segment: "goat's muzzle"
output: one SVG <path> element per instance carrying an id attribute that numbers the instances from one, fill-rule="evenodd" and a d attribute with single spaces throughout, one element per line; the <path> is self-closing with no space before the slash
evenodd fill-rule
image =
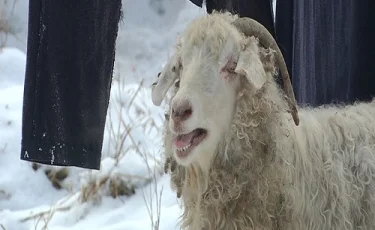
<path id="1" fill-rule="evenodd" d="M 177 102 L 179 103 L 175 103 L 172 105 L 171 118 L 173 121 L 176 128 L 180 127 L 182 122 L 183 122 L 190 118 L 193 112 L 193 110 L 190 102 L 186 100 L 182 101 Z"/>

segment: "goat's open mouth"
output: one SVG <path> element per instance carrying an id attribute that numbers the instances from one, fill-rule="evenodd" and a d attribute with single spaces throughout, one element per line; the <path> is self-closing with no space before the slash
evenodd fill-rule
<path id="1" fill-rule="evenodd" d="M 177 156 L 181 158 L 185 157 L 190 153 L 193 148 L 197 146 L 206 138 L 207 134 L 207 130 L 200 128 L 198 128 L 187 134 L 182 134 L 178 135 L 175 139 L 176 151 Z"/>

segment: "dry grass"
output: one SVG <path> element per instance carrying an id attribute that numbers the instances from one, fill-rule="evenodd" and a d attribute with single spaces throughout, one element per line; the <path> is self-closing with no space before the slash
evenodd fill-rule
<path id="1" fill-rule="evenodd" d="M 55 205 L 56 206 L 51 207 L 47 210 L 34 213 L 24 218 L 20 219 L 20 222 L 25 222 L 33 220 L 35 221 L 34 228 L 36 230 L 49 230 L 48 226 L 53 217 L 56 212 L 62 212 L 67 211 L 74 207 L 74 203 L 68 201 L 72 197 L 67 197 L 65 200 L 60 203 Z"/>
<path id="2" fill-rule="evenodd" d="M 1 48 L 5 47 L 9 35 L 17 36 L 12 26 L 11 19 L 13 15 L 18 0 L 0 0 L 0 48 Z M 9 8 L 10 6 L 10 13 L 6 13 Z"/>
<path id="3" fill-rule="evenodd" d="M 115 75 L 113 81 L 113 87 L 118 87 L 112 91 L 111 100 L 108 110 L 106 131 L 109 137 L 108 148 L 105 152 L 114 160 L 114 164 L 104 175 L 98 176 L 91 174 L 88 183 L 82 187 L 81 192 L 82 201 L 86 202 L 91 199 L 96 200 L 101 196 L 100 191 L 104 189 L 108 190 L 110 195 L 115 198 L 124 195 L 133 195 L 137 186 L 126 181 L 136 180 L 143 186 L 151 182 L 156 172 L 160 171 L 162 165 L 158 158 L 152 154 L 133 136 L 132 131 L 138 128 L 147 133 L 153 130 L 161 129 L 158 127 L 146 105 L 140 105 L 140 91 L 146 89 L 142 81 L 140 82 L 138 88 L 129 95 L 125 90 L 125 83 L 123 79 L 120 75 Z M 149 172 L 149 176 L 131 175 L 123 173 L 119 169 L 121 160 L 128 154 L 136 154 L 142 157 L 146 165 Z M 148 163 L 150 158 L 156 166 L 152 167 Z M 135 113 L 138 120 L 132 119 L 133 116 L 129 113 Z M 138 103 L 134 102 L 138 99 Z M 124 97 L 126 95 L 131 97 Z"/>
<path id="4" fill-rule="evenodd" d="M 142 193 L 150 218 L 152 230 L 158 230 L 160 221 L 161 201 L 163 190 L 157 187 L 157 180 L 163 173 L 163 164 L 161 160 L 134 135 L 143 132 L 146 136 L 153 132 L 160 133 L 161 126 L 154 120 L 151 109 L 143 99 L 148 100 L 140 95 L 141 91 L 148 87 L 141 81 L 137 89 L 133 88 L 132 92 L 126 91 L 126 86 L 122 79 L 119 75 L 115 75 L 113 81 L 113 86 L 112 93 L 107 115 L 107 122 L 106 127 L 107 141 L 106 150 L 103 146 L 103 159 L 109 159 L 113 164 L 109 167 L 103 167 L 103 160 L 102 163 L 102 170 L 98 171 L 90 170 L 81 170 L 84 179 L 80 184 L 79 190 L 72 191 L 72 195 L 77 195 L 77 200 L 69 205 L 55 205 L 48 210 L 33 214 L 22 219 L 23 222 L 32 220 L 36 221 L 35 225 L 35 229 L 44 230 L 48 230 L 48 225 L 53 216 L 57 212 L 61 212 L 72 209 L 76 205 L 90 202 L 97 203 L 101 201 L 103 196 L 110 196 L 121 200 L 121 197 L 131 196 L 138 191 Z M 38 170 L 43 167 L 46 175 L 54 187 L 65 189 L 67 188 L 64 179 L 68 177 L 73 176 L 70 169 L 65 167 L 62 168 L 49 166 L 42 166 L 34 164 L 31 166 L 34 170 Z M 139 155 L 146 168 L 148 173 L 145 175 L 136 175 L 125 172 L 122 167 L 124 163 L 124 158 L 129 154 Z"/>
<path id="5" fill-rule="evenodd" d="M 153 176 L 152 177 L 152 183 L 148 188 L 148 192 L 146 193 L 143 189 L 142 192 L 142 196 L 144 201 L 150 218 L 151 224 L 151 230 L 159 230 L 161 211 L 161 199 L 163 192 L 163 188 L 159 189 L 157 183 L 158 176 L 160 176 L 161 172 L 151 168 L 152 167 L 148 167 L 149 171 Z M 146 158 L 146 163 L 148 166 L 147 160 Z"/>
<path id="6" fill-rule="evenodd" d="M 133 195 L 137 190 L 141 191 L 150 217 L 151 225 L 151 229 L 155 230 L 159 229 L 161 206 L 161 198 L 163 190 L 158 188 L 157 181 L 163 172 L 163 165 L 161 161 L 138 141 L 132 134 L 132 130 L 139 128 L 146 133 L 161 129 L 153 119 L 150 111 L 144 110 L 148 106 L 141 106 L 134 101 L 139 98 L 139 93 L 145 87 L 141 81 L 138 88 L 132 93 L 131 97 L 123 101 L 124 97 L 124 85 L 119 82 L 114 81 L 114 86 L 119 88 L 113 91 L 118 95 L 112 95 L 112 99 L 108 111 L 106 130 L 109 138 L 107 151 L 104 151 L 103 157 L 110 157 L 114 163 L 111 168 L 101 172 L 93 171 L 87 172 L 86 181 L 81 186 L 79 193 L 78 203 L 93 202 L 95 203 L 100 202 L 103 196 L 111 196 L 114 198 L 119 198 Z M 148 175 L 135 175 L 126 173 L 121 171 L 121 160 L 128 154 L 136 154 L 140 156 L 147 168 Z M 34 214 L 26 220 L 32 219 L 37 220 L 38 229 L 47 230 L 48 223 L 55 213 L 56 209 L 50 209 L 52 210 Z M 59 172 L 64 172 L 64 179 L 68 169 L 66 168 L 59 169 L 46 170 L 46 174 L 55 187 L 64 187 L 60 184 L 61 180 L 53 180 L 60 179 Z M 131 110 L 137 113 L 138 120 L 129 119 Z M 131 181 L 138 181 L 132 185 Z M 33 165 L 34 169 L 40 167 Z M 62 209 L 57 211 L 63 211 L 67 208 Z"/>
<path id="7" fill-rule="evenodd" d="M 39 215 L 39 216 L 34 227 L 35 230 L 48 230 L 48 225 L 52 218 L 55 212 L 55 211 L 51 209 L 47 212 L 44 213 L 44 215 Z M 41 228 L 39 228 L 39 225 L 41 222 L 42 224 Z"/>
<path id="8" fill-rule="evenodd" d="M 138 88 L 130 94 L 130 97 L 123 97 L 128 94 L 125 91 L 125 85 L 121 77 L 117 75 L 114 77 L 113 84 L 118 89 L 112 91 L 113 95 L 108 108 L 106 130 L 109 138 L 107 148 L 103 153 L 103 158 L 108 157 L 113 159 L 114 163 L 112 167 L 104 173 L 99 173 L 96 171 L 88 171 L 85 184 L 81 184 L 80 192 L 81 202 L 100 199 L 102 190 L 107 190 L 113 198 L 124 195 L 131 195 L 135 193 L 135 186 L 126 182 L 130 180 L 142 181 L 142 186 L 156 180 L 155 174 L 161 175 L 162 171 L 162 162 L 136 139 L 131 132 L 138 127 L 147 134 L 152 131 L 160 132 L 160 128 L 156 123 L 147 107 L 146 103 L 139 105 L 140 95 L 140 91 L 146 89 L 142 81 L 140 82 Z M 123 173 L 119 168 L 121 160 L 128 154 L 135 154 L 140 155 L 148 171 L 148 176 Z M 42 168 L 54 187 L 58 189 L 66 188 L 63 183 L 64 179 L 69 176 L 69 168 L 65 167 L 61 168 L 46 166 L 34 163 L 30 166 L 36 171 Z M 139 119 L 135 120 L 131 118 L 131 112 L 135 112 Z M 154 163 L 150 166 L 149 160 Z M 138 103 L 134 103 L 137 98 Z"/>

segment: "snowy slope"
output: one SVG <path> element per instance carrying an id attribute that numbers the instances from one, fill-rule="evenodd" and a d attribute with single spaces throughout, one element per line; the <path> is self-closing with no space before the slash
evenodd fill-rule
<path id="1" fill-rule="evenodd" d="M 59 170 L 63 168 L 43 166 L 35 171 L 30 163 L 19 160 L 20 148 L 22 105 L 26 44 L 10 38 L 7 47 L 0 49 L 0 230 L 25 230 L 38 229 L 63 230 L 67 229 L 78 230 L 137 230 L 152 229 L 152 222 L 149 214 L 150 206 L 155 219 L 157 216 L 158 206 L 160 206 L 160 230 L 169 230 L 178 229 L 178 217 L 181 213 L 180 204 L 169 185 L 169 177 L 161 173 L 161 144 L 160 129 L 163 116 L 163 108 L 156 107 L 151 103 L 149 86 L 168 58 L 177 35 L 192 18 L 205 14 L 205 10 L 199 8 L 184 0 L 124 0 L 124 19 L 121 23 L 116 50 L 116 66 L 103 150 L 102 166 L 100 172 L 70 167 L 68 176 L 61 184 L 62 189 L 56 189 L 46 175 L 45 170 Z M 18 24 L 20 41 L 26 41 L 27 29 L 27 0 L 18 0 L 14 18 Z M 113 191 L 109 180 L 124 182 L 129 187 L 127 195 L 112 197 Z M 141 79 L 145 80 L 142 87 L 138 84 Z M 131 128 L 128 136 L 123 135 Z M 100 187 L 100 181 L 106 182 Z M 90 192 L 98 190 L 91 196 Z M 160 204 L 157 198 L 161 195 Z"/>

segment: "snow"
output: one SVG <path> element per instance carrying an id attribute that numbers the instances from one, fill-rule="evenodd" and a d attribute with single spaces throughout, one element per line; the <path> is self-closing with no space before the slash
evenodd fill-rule
<path id="1" fill-rule="evenodd" d="M 31 163 L 19 160 L 20 153 L 23 89 L 26 58 L 27 18 L 28 0 L 18 0 L 14 12 L 10 14 L 11 7 L 3 8 L 11 15 L 9 21 L 18 35 L 10 35 L 7 39 L 6 47 L 0 49 L 0 230 L 17 230 L 45 229 L 54 230 L 138 230 L 153 229 L 149 212 L 150 208 L 155 219 L 157 216 L 158 206 L 160 206 L 159 230 L 168 230 L 179 229 L 178 225 L 179 217 L 182 213 L 180 203 L 169 184 L 170 176 L 162 174 L 161 153 L 162 149 L 161 130 L 164 108 L 155 106 L 151 103 L 150 86 L 170 55 L 177 35 L 182 31 L 187 23 L 196 17 L 205 14 L 205 9 L 198 8 L 187 0 L 123 0 L 124 18 L 121 23 L 116 48 L 115 70 L 103 147 L 103 154 L 100 171 L 70 167 L 68 177 L 61 183 L 62 189 L 56 189 L 46 175 L 45 170 L 57 171 L 63 168 L 44 165 L 34 171 Z M 113 198 L 111 194 L 110 180 L 118 181 L 119 177 L 129 188 L 129 195 L 124 195 Z M 96 189 L 98 191 L 84 200 L 88 193 Z M 99 182 L 107 179 L 106 183 L 98 189 Z M 129 128 L 129 136 L 124 136 Z M 141 78 L 144 81 L 140 87 Z"/>

